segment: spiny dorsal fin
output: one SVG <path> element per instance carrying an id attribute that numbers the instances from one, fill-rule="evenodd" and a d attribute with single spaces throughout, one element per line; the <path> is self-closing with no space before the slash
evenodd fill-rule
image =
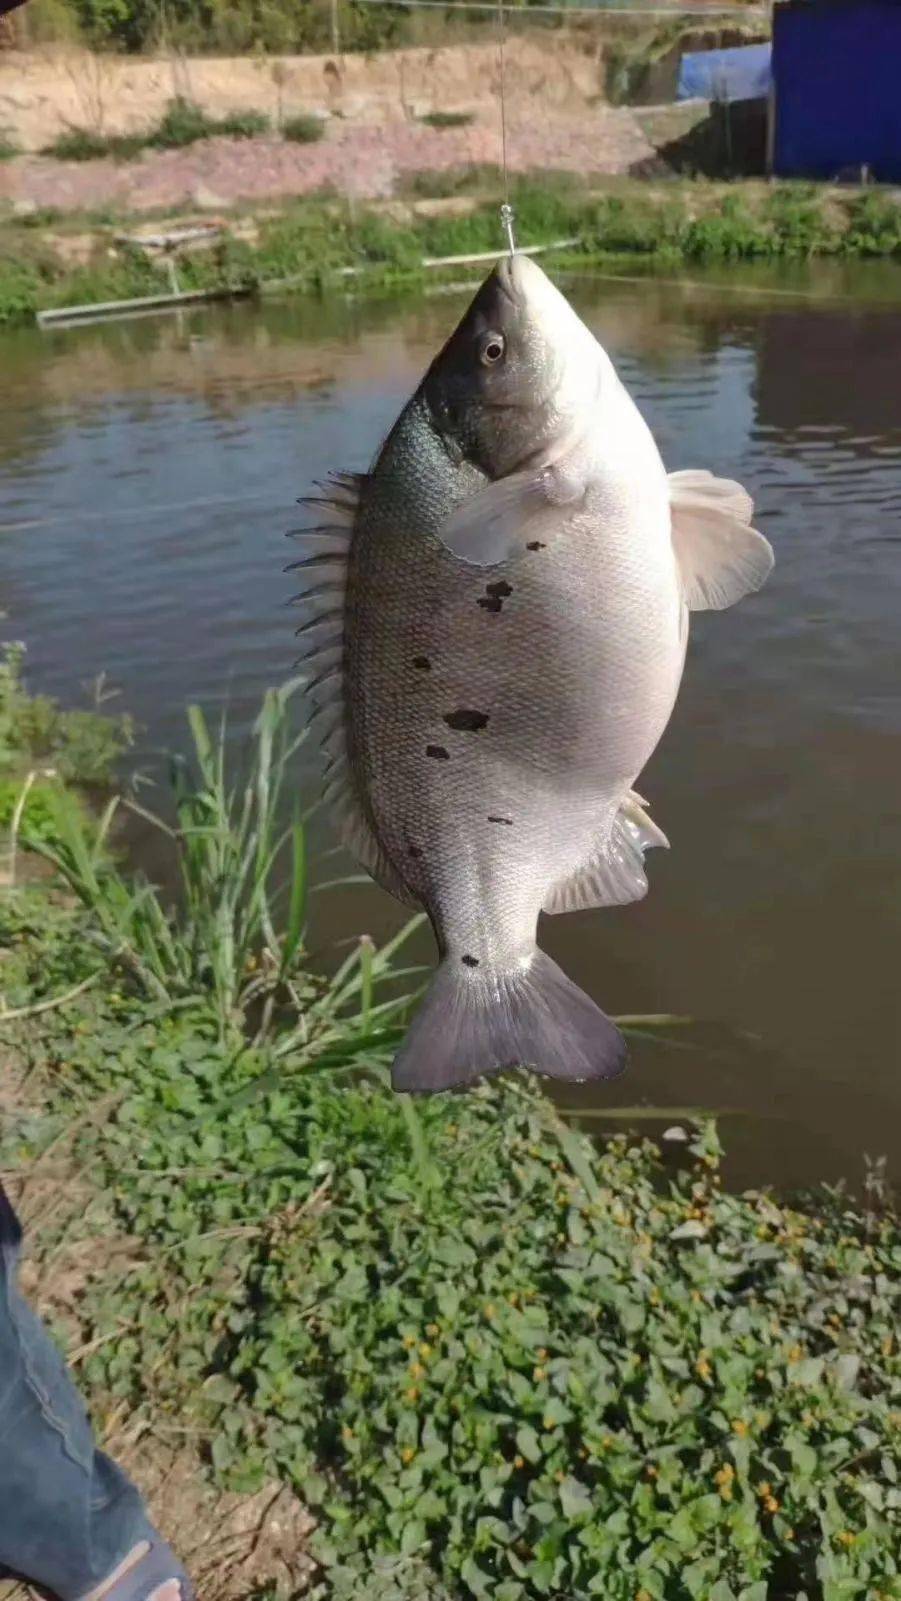
<path id="1" fill-rule="evenodd" d="M 370 826 L 353 782 L 347 757 L 344 706 L 344 616 L 347 564 L 360 499 L 367 481 L 365 474 L 333 474 L 317 495 L 302 498 L 299 504 L 313 509 L 319 520 L 312 526 L 291 531 L 301 545 L 302 555 L 287 569 L 301 573 L 303 586 L 292 601 L 304 607 L 307 618 L 297 631 L 303 642 L 299 664 L 309 676 L 307 691 L 311 708 L 310 725 L 318 727 L 328 775 L 322 792 L 344 842 L 374 879 L 400 900 L 418 905 L 385 855 Z"/>
<path id="2" fill-rule="evenodd" d="M 749 525 L 754 503 L 740 484 L 719 478 L 704 470 L 689 470 L 669 474 L 673 545 L 686 603 L 691 610 L 725 609 L 762 586 L 773 566 L 773 551 L 767 540 Z"/>

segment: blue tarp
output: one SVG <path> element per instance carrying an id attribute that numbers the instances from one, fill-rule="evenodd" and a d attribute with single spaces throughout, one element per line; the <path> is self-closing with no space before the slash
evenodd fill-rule
<path id="1" fill-rule="evenodd" d="M 897 0 L 822 0 L 817 4 L 786 3 L 775 6 L 773 56 L 776 108 L 774 166 L 778 175 L 832 179 L 841 172 L 868 167 L 872 176 L 882 181 L 901 181 L 901 3 Z"/>
<path id="2" fill-rule="evenodd" d="M 771 45 L 767 43 L 686 54 L 681 59 L 677 89 L 677 99 L 682 100 L 698 98 L 720 101 L 737 101 L 767 98 L 771 85 Z"/>

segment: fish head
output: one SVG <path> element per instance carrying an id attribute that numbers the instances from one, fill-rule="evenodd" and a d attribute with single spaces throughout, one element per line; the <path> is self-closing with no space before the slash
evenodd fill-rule
<path id="1" fill-rule="evenodd" d="M 472 304 L 427 373 L 423 388 L 435 426 L 460 454 L 494 479 L 553 453 L 573 432 L 599 392 L 606 368 L 613 371 L 599 343 L 536 262 L 526 255 L 502 258 L 479 289 Z"/>

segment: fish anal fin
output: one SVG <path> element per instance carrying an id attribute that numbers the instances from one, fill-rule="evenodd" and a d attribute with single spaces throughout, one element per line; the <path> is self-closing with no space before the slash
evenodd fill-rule
<path id="1" fill-rule="evenodd" d="M 648 884 L 643 865 L 645 850 L 656 847 L 668 848 L 668 839 L 647 814 L 645 805 L 635 793 L 630 791 L 620 806 L 608 838 L 574 874 L 554 887 L 543 908 L 546 913 L 553 914 L 597 907 L 626 904 L 643 898 L 647 892 Z"/>
<path id="2" fill-rule="evenodd" d="M 773 566 L 773 551 L 768 541 L 750 525 L 754 504 L 742 486 L 699 469 L 672 473 L 668 479 L 670 495 L 672 540 L 686 603 L 691 610 L 723 610 L 762 586 Z"/>
<path id="3" fill-rule="evenodd" d="M 334 474 L 315 496 L 305 497 L 301 504 L 313 509 L 319 519 L 314 527 L 294 531 L 292 536 L 301 543 L 302 556 L 290 565 L 310 583 L 295 598 L 308 615 L 300 630 L 305 650 L 299 664 L 309 676 L 310 721 L 322 730 L 321 741 L 327 775 L 322 794 L 343 842 L 375 880 L 392 895 L 410 905 L 419 904 L 392 865 L 374 833 L 354 784 L 347 756 L 344 684 L 344 610 L 348 556 L 361 496 L 367 481 L 363 474 Z"/>

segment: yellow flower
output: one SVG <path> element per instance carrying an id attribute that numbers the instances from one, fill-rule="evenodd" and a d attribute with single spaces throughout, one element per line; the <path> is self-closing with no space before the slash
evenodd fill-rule
<path id="1" fill-rule="evenodd" d="M 419 1354 L 422 1359 L 427 1359 L 432 1353 L 432 1346 L 426 1342 L 422 1342 L 419 1347 Z"/>
<path id="2" fill-rule="evenodd" d="M 771 1495 L 767 1497 L 764 1503 L 765 1510 L 769 1513 L 774 1514 L 779 1510 L 780 1504 L 778 1500 Z"/>
<path id="3" fill-rule="evenodd" d="M 415 1386 L 410 1386 L 404 1393 L 405 1399 L 411 1402 L 415 1402 L 418 1398 L 420 1393 L 418 1388 Z"/>
<path id="4" fill-rule="evenodd" d="M 696 1362 L 695 1367 L 697 1373 L 702 1380 L 707 1380 L 711 1377 L 712 1371 L 710 1364 L 705 1357 L 701 1356 Z"/>
<path id="5" fill-rule="evenodd" d="M 350 1442 L 354 1437 L 354 1432 L 352 1428 L 348 1426 L 344 1426 L 341 1431 L 343 1440 Z"/>
<path id="6" fill-rule="evenodd" d="M 651 1464 L 646 1466 L 645 1471 L 648 1478 L 653 1480 L 657 1478 L 659 1474 L 659 1471 L 655 1465 Z"/>
<path id="7" fill-rule="evenodd" d="M 484 1316 L 490 1320 L 496 1315 L 496 1309 L 493 1303 L 488 1303 L 484 1308 Z"/>
<path id="8" fill-rule="evenodd" d="M 403 1462 L 408 1465 L 415 1456 L 415 1452 L 414 1448 L 409 1446 L 403 1448 L 400 1454 Z"/>
<path id="9" fill-rule="evenodd" d="M 757 1493 L 760 1498 L 765 1499 L 772 1495 L 772 1489 L 770 1484 L 765 1481 L 758 1486 Z"/>
<path id="10" fill-rule="evenodd" d="M 788 1361 L 791 1363 L 796 1363 L 802 1360 L 804 1353 L 803 1346 L 796 1344 L 790 1348 L 788 1355 Z"/>
<path id="11" fill-rule="evenodd" d="M 533 1379 L 536 1381 L 542 1381 L 546 1376 L 546 1369 L 541 1366 L 536 1366 L 533 1370 Z"/>
<path id="12" fill-rule="evenodd" d="M 857 1535 L 850 1531 L 840 1531 L 836 1537 L 837 1541 L 846 1547 L 849 1547 L 856 1543 Z"/>
<path id="13" fill-rule="evenodd" d="M 414 1379 L 419 1379 L 424 1375 L 425 1370 L 421 1363 L 417 1362 L 413 1362 L 410 1366 L 409 1373 L 410 1377 Z"/>
<path id="14" fill-rule="evenodd" d="M 549 1417 L 545 1416 L 542 1421 L 542 1425 L 545 1431 L 552 1431 L 556 1426 L 555 1420 Z"/>
<path id="15" fill-rule="evenodd" d="M 742 1419 L 735 1419 L 732 1424 L 733 1432 L 740 1437 L 746 1436 L 749 1431 L 749 1425 Z"/>
<path id="16" fill-rule="evenodd" d="M 433 1340 L 440 1332 L 439 1326 L 435 1323 L 431 1323 L 426 1326 L 426 1332 Z"/>
<path id="17" fill-rule="evenodd" d="M 403 1339 L 403 1344 L 406 1349 L 411 1349 L 416 1343 L 415 1337 L 411 1335 L 406 1335 Z"/>
<path id="18" fill-rule="evenodd" d="M 542 1362 L 547 1359 L 548 1353 L 545 1348 L 539 1348 L 536 1352 L 536 1358 L 538 1362 Z"/>
<path id="19" fill-rule="evenodd" d="M 513 1464 L 515 1468 L 520 1469 L 524 1467 L 525 1463 L 524 1458 L 520 1455 L 515 1456 Z"/>

